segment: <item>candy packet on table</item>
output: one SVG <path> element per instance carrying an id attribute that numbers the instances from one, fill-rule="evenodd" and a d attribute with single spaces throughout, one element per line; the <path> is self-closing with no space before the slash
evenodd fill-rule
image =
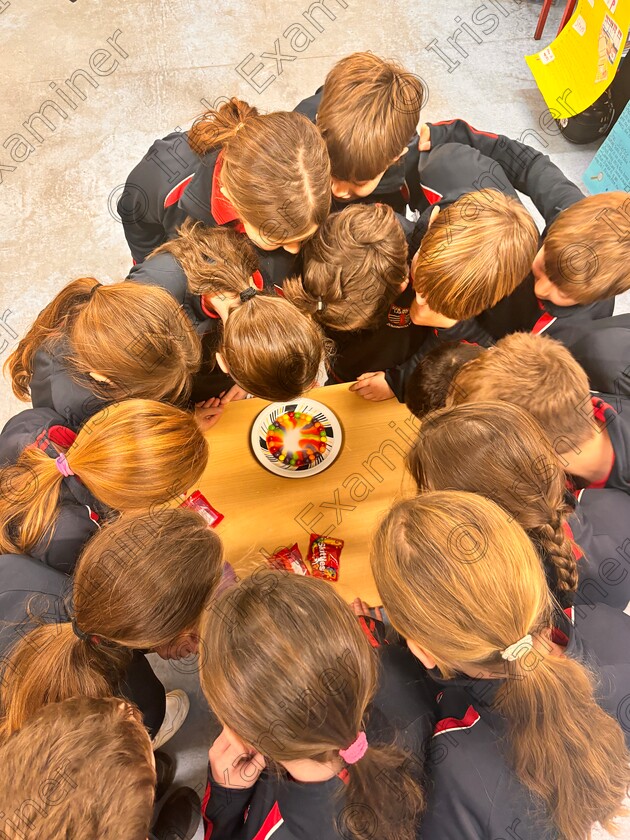
<path id="1" fill-rule="evenodd" d="M 308 559 L 311 564 L 313 576 L 322 578 L 331 581 L 337 581 L 339 576 L 340 558 L 341 552 L 344 544 L 343 540 L 332 538 L 311 533 Z"/>
<path id="2" fill-rule="evenodd" d="M 212 507 L 205 497 L 199 491 L 195 491 L 182 502 L 180 506 L 194 510 L 201 514 L 208 523 L 210 527 L 214 528 L 224 519 L 224 515 Z"/>
<path id="3" fill-rule="evenodd" d="M 268 564 L 271 568 L 288 571 L 300 575 L 310 575 L 309 571 L 304 563 L 300 550 L 297 543 L 289 548 L 281 548 L 268 558 Z"/>

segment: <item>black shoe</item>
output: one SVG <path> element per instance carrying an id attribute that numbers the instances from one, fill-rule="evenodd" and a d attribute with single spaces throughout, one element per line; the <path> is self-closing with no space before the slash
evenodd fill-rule
<path id="1" fill-rule="evenodd" d="M 198 828 L 201 818 L 201 802 L 199 797 L 192 788 L 182 787 L 175 790 L 166 800 L 152 829 L 152 836 L 159 840 L 192 840 Z"/>
<path id="2" fill-rule="evenodd" d="M 154 754 L 156 765 L 157 784 L 156 789 L 156 802 L 160 800 L 167 792 L 174 780 L 176 769 L 175 759 L 163 751 L 156 751 Z"/>

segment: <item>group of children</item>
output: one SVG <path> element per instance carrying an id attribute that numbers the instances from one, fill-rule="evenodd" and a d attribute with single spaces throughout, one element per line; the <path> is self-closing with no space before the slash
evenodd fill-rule
<path id="1" fill-rule="evenodd" d="M 33 404 L 8 422 L 0 435 L 0 763 L 0 838 L 191 839 L 202 816 L 206 840 L 339 838 L 409 840 L 585 840 L 595 823 L 611 828 L 630 785 L 630 618 L 624 614 L 630 595 L 630 317 L 613 315 L 615 295 L 630 289 L 630 193 L 585 197 L 546 156 L 505 136 L 475 130 L 460 120 L 421 126 L 422 84 L 413 74 L 370 53 L 354 53 L 334 65 L 321 89 L 291 112 L 263 113 L 235 98 L 155 143 L 128 177 L 118 208 L 135 264 L 124 282 L 104 285 L 87 276 L 71 281 L 38 316 L 5 365 L 16 397 Z M 406 460 L 418 494 L 395 503 L 379 524 L 369 552 L 382 608 L 345 604 L 329 583 L 263 567 L 235 582 L 218 537 L 196 511 L 172 505 L 194 489 L 208 462 L 208 443 L 229 402 L 251 396 L 284 402 L 317 385 L 350 381 L 358 399 L 404 401 L 423 424 Z M 173 762 L 159 749 L 183 724 L 190 702 L 181 689 L 166 693 L 145 655 L 177 660 L 195 657 L 204 693 L 222 731 L 209 749 L 208 783 L 203 803 L 189 789 L 178 789 L 154 812 L 173 782 Z M 546 223 L 542 237 L 516 191 L 529 195 Z"/>

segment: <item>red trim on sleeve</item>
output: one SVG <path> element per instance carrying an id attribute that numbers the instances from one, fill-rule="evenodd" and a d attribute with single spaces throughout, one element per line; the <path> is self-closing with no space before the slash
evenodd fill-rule
<path id="1" fill-rule="evenodd" d="M 164 207 L 165 209 L 177 203 L 188 185 L 194 177 L 194 172 L 193 175 L 188 176 L 171 189 L 164 200 Z"/>
<path id="2" fill-rule="evenodd" d="M 210 208 L 212 215 L 220 226 L 226 225 L 235 222 L 232 226 L 237 232 L 245 233 L 244 227 L 240 221 L 238 214 L 232 203 L 226 197 L 221 191 L 220 176 L 223 164 L 223 154 L 221 151 L 217 157 L 213 173 L 212 182 L 212 190 L 210 198 Z"/>
<path id="3" fill-rule="evenodd" d="M 441 720 L 436 723 L 433 734 L 435 736 L 444 732 L 455 730 L 459 730 L 471 728 L 480 720 L 480 716 L 472 706 L 469 706 L 463 718 L 459 719 L 452 717 L 448 717 Z"/>
<path id="4" fill-rule="evenodd" d="M 263 290 L 264 284 L 263 278 L 261 273 L 258 269 L 252 273 L 252 279 L 256 288 L 259 290 Z"/>
<path id="5" fill-rule="evenodd" d="M 538 299 L 538 307 L 542 310 L 542 314 L 534 325 L 531 331 L 534 334 L 541 334 L 552 324 L 558 319 L 546 311 L 542 302 Z"/>
<path id="6" fill-rule="evenodd" d="M 463 122 L 473 133 L 497 139 L 499 135 L 491 132 L 487 132 L 476 129 L 471 124 L 464 120 L 458 120 L 454 119 L 452 120 L 442 121 L 430 123 L 429 125 L 451 125 L 456 122 Z"/>
<path id="7" fill-rule="evenodd" d="M 581 559 L 585 555 L 581 549 L 574 541 L 574 535 L 571 528 L 569 523 L 565 520 L 563 523 L 563 528 L 564 532 L 568 539 L 572 540 L 572 551 L 576 561 Z"/>
<path id="8" fill-rule="evenodd" d="M 420 185 L 425 196 L 428 202 L 432 205 L 437 204 L 443 197 L 443 195 L 437 191 L 421 183 Z"/>
<path id="9" fill-rule="evenodd" d="M 204 840 L 210 840 L 214 826 L 211 820 L 208 819 L 206 815 L 206 811 L 209 804 L 211 793 L 211 783 L 208 778 L 206 789 L 202 803 L 201 813 L 205 824 Z"/>
<path id="10" fill-rule="evenodd" d="M 362 631 L 367 638 L 371 646 L 377 648 L 381 646 L 381 644 L 375 634 L 376 623 L 374 618 L 370 616 L 361 615 L 357 618 Z"/>
<path id="11" fill-rule="evenodd" d="M 284 821 L 280 812 L 279 805 L 276 801 L 264 821 L 261 827 L 258 831 L 252 838 L 252 840 L 267 840 Z"/>
<path id="12" fill-rule="evenodd" d="M 605 413 L 607 409 L 616 413 L 613 408 L 598 397 L 592 397 L 592 401 L 594 412 L 594 418 L 605 426 L 609 423 Z M 609 470 L 605 478 L 595 482 L 590 483 L 588 486 L 589 489 L 601 489 L 605 488 L 609 480 L 615 465 L 616 455 L 613 449 L 613 454 Z"/>

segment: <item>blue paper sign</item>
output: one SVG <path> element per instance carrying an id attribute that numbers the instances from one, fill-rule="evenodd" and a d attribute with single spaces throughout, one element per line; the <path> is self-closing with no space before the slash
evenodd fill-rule
<path id="1" fill-rule="evenodd" d="M 588 190 L 592 194 L 619 190 L 630 191 L 630 103 L 628 103 L 611 132 L 601 146 L 584 174 L 582 179 Z"/>

